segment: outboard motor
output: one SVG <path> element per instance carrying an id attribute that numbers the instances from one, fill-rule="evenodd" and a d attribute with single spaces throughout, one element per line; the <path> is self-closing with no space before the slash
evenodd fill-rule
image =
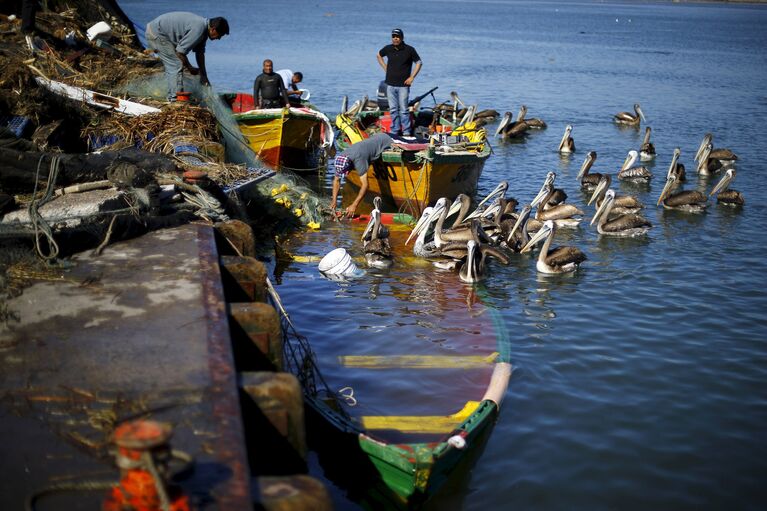
<path id="1" fill-rule="evenodd" d="M 379 108 L 383 111 L 389 110 L 388 98 L 387 91 L 387 85 L 384 79 L 379 84 L 377 94 L 377 104 Z"/>

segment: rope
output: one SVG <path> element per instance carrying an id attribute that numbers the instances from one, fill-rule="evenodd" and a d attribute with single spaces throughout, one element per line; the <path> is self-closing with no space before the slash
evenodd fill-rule
<path id="1" fill-rule="evenodd" d="M 34 198 L 37 194 L 37 190 L 41 166 L 45 155 L 41 155 L 37 165 L 34 188 L 32 193 L 33 198 L 28 208 L 28 212 L 33 228 L 35 240 L 35 248 L 39 256 L 46 261 L 55 259 L 59 253 L 59 248 L 53 236 L 52 229 L 38 211 L 39 207 L 50 201 L 54 194 L 54 189 L 59 170 L 59 156 L 55 155 L 51 157 L 48 179 L 45 192 L 42 199 L 36 200 Z M 44 235 L 48 243 L 48 253 L 44 255 L 41 243 L 41 239 Z"/>
<path id="2" fill-rule="evenodd" d="M 405 208 L 409 209 L 411 215 L 415 217 L 419 216 L 417 209 L 411 201 L 417 197 L 417 191 L 424 179 L 426 167 L 429 163 L 429 159 L 424 159 L 423 164 L 421 168 L 417 179 L 410 194 L 407 194 L 407 186 L 405 181 L 403 181 L 403 185 L 405 188 L 406 196 L 405 200 L 398 210 L 399 213 L 405 213 Z M 404 171 L 404 161 L 401 164 Z"/>

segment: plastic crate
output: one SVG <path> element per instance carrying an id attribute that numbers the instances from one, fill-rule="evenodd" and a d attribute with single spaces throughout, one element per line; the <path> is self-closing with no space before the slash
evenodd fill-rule
<path id="1" fill-rule="evenodd" d="M 31 126 L 31 122 L 29 118 L 21 116 L 0 116 L 0 126 L 3 126 L 10 130 L 17 137 L 23 137 L 27 131 Z"/>

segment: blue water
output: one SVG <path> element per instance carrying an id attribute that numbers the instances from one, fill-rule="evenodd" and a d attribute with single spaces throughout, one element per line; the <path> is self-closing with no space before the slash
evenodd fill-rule
<path id="1" fill-rule="evenodd" d="M 599 152 L 593 171 L 615 173 L 630 149 L 639 149 L 643 131 L 615 127 L 611 115 L 641 103 L 656 144 L 655 180 L 646 189 L 614 184 L 619 193 L 633 193 L 643 200 L 653 228 L 645 239 L 602 239 L 586 224 L 571 232 L 560 231 L 559 243 L 576 245 L 589 256 L 577 275 L 549 279 L 537 275 L 532 257 L 516 257 L 508 267 L 493 265 L 488 280 L 475 288 L 460 283 L 456 275 L 400 262 L 389 272 L 371 272 L 356 282 L 341 284 L 321 278 L 314 264 L 295 263 L 278 269 L 273 277 L 298 329 L 310 338 L 330 387 L 354 386 L 362 400 L 370 393 L 378 399 L 370 408 L 380 413 L 388 393 L 393 406 L 411 410 L 452 392 L 450 387 L 473 388 L 474 381 L 454 380 L 429 387 L 427 379 L 388 373 L 365 373 L 339 367 L 337 354 L 485 354 L 488 338 L 506 338 L 514 372 L 498 422 L 473 470 L 432 506 L 441 509 L 605 510 L 610 509 L 764 509 L 767 505 L 767 302 L 764 251 L 766 239 L 764 132 L 767 121 L 767 7 L 759 5 L 609 2 L 417 1 L 223 2 L 216 6 L 197 0 L 182 4 L 161 0 L 120 2 L 128 14 L 141 25 L 163 11 L 183 8 L 208 16 L 228 16 L 233 35 L 208 44 L 209 77 L 217 90 L 249 90 L 264 58 L 303 73 L 314 103 L 329 115 L 337 113 L 343 97 L 374 96 L 381 73 L 374 55 L 389 39 L 389 29 L 399 25 L 425 64 L 412 89 L 415 95 L 438 85 L 438 101 L 456 89 L 465 101 L 503 112 L 527 104 L 530 117 L 544 118 L 550 127 L 520 143 L 495 142 L 480 183 L 480 193 L 487 193 L 502 178 L 510 181 L 509 195 L 527 203 L 551 169 L 574 203 L 586 206 L 574 176 L 589 149 Z M 700 216 L 667 211 L 654 207 L 674 147 L 680 147 L 689 174 L 685 189 L 709 190 L 717 178 L 703 179 L 690 172 L 694 153 L 705 132 L 713 132 L 715 147 L 729 147 L 740 155 L 734 187 L 746 194 L 747 206 L 734 210 L 711 204 Z M 297 233 L 285 245 L 296 254 L 321 255 L 338 245 L 360 255 L 359 226 L 332 225 L 316 233 Z M 577 153 L 562 159 L 555 150 L 566 124 L 572 124 Z M 329 482 L 338 509 L 355 509 L 340 488 Z M 492 324 L 490 310 L 500 313 L 503 333 Z M 312 474 L 323 479 L 322 467 L 312 458 Z M 392 241 L 401 248 L 402 234 L 395 231 Z"/>

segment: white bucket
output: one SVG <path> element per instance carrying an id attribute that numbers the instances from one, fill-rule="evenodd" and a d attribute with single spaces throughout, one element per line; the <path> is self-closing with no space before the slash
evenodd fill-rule
<path id="1" fill-rule="evenodd" d="M 110 25 L 103 21 L 98 22 L 89 28 L 86 33 L 88 39 L 92 41 L 97 38 L 107 40 L 111 35 L 111 29 Z"/>
<path id="2" fill-rule="evenodd" d="M 325 255 L 320 262 L 318 266 L 319 271 L 330 277 L 350 277 L 350 278 L 362 276 L 365 273 L 358 268 L 347 251 L 343 248 L 337 248 Z"/>

